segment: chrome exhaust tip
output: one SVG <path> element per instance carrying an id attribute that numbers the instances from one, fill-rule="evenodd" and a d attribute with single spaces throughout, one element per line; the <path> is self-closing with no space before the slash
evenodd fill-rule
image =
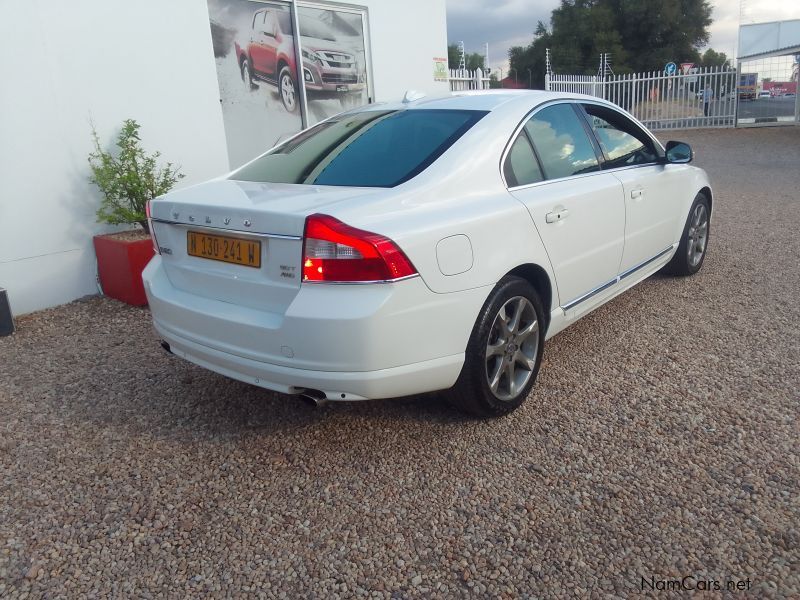
<path id="1" fill-rule="evenodd" d="M 299 395 L 301 399 L 317 408 L 319 408 L 327 404 L 328 400 L 325 393 L 319 390 L 309 389 L 304 389 Z"/>

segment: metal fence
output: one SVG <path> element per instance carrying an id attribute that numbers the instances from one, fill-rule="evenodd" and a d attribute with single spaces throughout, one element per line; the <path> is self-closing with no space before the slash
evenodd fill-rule
<path id="1" fill-rule="evenodd" d="M 669 75 L 658 72 L 604 76 L 546 75 L 546 90 L 588 94 L 606 99 L 624 108 L 652 130 L 687 128 L 732 127 L 736 126 L 737 100 L 737 71 L 727 68 L 693 68 L 688 72 Z"/>
<path id="2" fill-rule="evenodd" d="M 459 91 L 472 90 L 489 89 L 489 83 L 490 79 L 488 71 L 484 71 L 480 68 L 473 71 L 465 69 L 449 69 L 449 79 L 451 91 Z"/>

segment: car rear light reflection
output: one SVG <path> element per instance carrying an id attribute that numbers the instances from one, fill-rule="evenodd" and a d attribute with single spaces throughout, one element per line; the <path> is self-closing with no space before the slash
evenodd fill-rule
<path id="1" fill-rule="evenodd" d="M 328 215 L 315 214 L 307 217 L 305 225 L 303 257 L 303 281 L 332 282 L 344 283 L 348 282 L 389 281 L 398 280 L 418 273 L 410 261 L 402 251 L 393 241 L 381 235 L 351 227 Z"/>
<path id="2" fill-rule="evenodd" d="M 146 203 L 145 208 L 146 215 L 149 231 L 155 254 L 160 254 L 160 249 L 156 237 L 154 229 L 153 224 L 151 213 L 151 202 L 149 199 Z"/>

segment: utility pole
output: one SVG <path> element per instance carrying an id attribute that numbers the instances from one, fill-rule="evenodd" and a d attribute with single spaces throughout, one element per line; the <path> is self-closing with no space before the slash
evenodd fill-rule
<path id="1" fill-rule="evenodd" d="M 488 42 L 485 43 L 484 54 L 484 70 L 488 72 L 490 70 L 489 61 L 489 46 Z"/>

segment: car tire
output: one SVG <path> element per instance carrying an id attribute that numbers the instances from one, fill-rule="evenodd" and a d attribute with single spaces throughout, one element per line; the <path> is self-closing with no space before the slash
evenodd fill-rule
<path id="1" fill-rule="evenodd" d="M 245 85 L 245 89 L 249 91 L 253 91 L 259 89 L 253 78 L 252 71 L 248 59 L 243 59 L 241 66 L 241 76 L 243 81 Z"/>
<path id="2" fill-rule="evenodd" d="M 291 69 L 287 66 L 283 66 L 279 73 L 278 82 L 278 92 L 285 109 L 291 113 L 295 113 L 299 106 L 297 87 L 291 73 Z"/>
<path id="3" fill-rule="evenodd" d="M 445 394 L 450 403 L 460 410 L 481 417 L 498 417 L 509 413 L 519 407 L 527 397 L 537 377 L 544 347 L 545 328 L 544 311 L 540 298 L 533 286 L 525 280 L 514 276 L 506 276 L 496 286 L 484 304 L 476 322 L 465 352 L 465 361 L 456 384 Z"/>
<path id="4" fill-rule="evenodd" d="M 692 275 L 699 271 L 703 264 L 707 251 L 710 234 L 710 219 L 711 211 L 707 197 L 702 193 L 698 193 L 689 212 L 679 245 L 674 256 L 664 268 L 664 272 L 678 276 L 687 276 Z"/>

